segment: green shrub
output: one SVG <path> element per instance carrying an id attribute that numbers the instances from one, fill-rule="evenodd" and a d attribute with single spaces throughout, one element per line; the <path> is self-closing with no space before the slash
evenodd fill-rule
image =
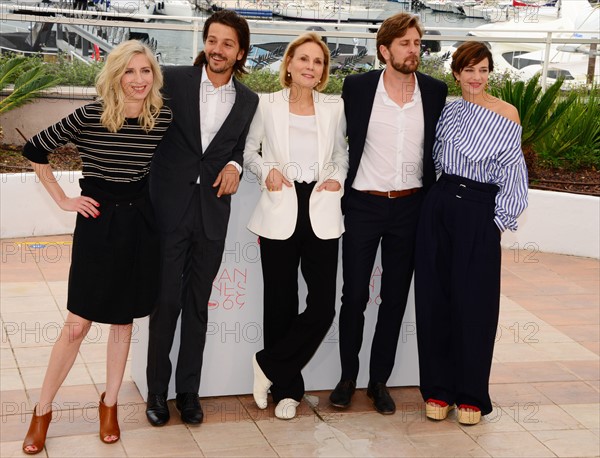
<path id="1" fill-rule="evenodd" d="M 539 81 L 540 75 L 538 74 L 527 82 L 506 80 L 501 88 L 492 88 L 492 94 L 517 107 L 523 130 L 522 135 L 522 145 L 525 150 L 551 133 L 563 115 L 576 98 L 577 94 L 571 93 L 561 100 L 561 94 L 560 90 L 564 80 L 560 78 L 543 93 Z"/>
<path id="2" fill-rule="evenodd" d="M 256 92 L 261 93 L 271 93 L 281 90 L 281 86 L 279 80 L 279 74 L 265 69 L 253 71 L 243 77 L 241 81 L 251 89 Z M 327 87 L 323 91 L 324 93 L 331 94 L 341 94 L 343 82 L 346 74 L 342 73 L 335 73 L 330 76 Z"/>
<path id="3" fill-rule="evenodd" d="M 41 55 L 34 55 L 26 57 L 8 53 L 0 55 L 0 66 L 14 59 L 20 59 L 21 63 L 15 74 L 19 76 L 30 68 L 38 66 L 43 66 L 45 73 L 52 76 L 57 80 L 59 85 L 83 86 L 84 87 L 94 86 L 96 77 L 100 71 L 103 64 L 99 62 L 87 63 L 77 60 L 70 60 L 64 55 L 59 55 L 54 59 L 50 61 L 44 61 Z"/>
<path id="4" fill-rule="evenodd" d="M 103 64 L 99 62 L 86 63 L 78 60 L 70 60 L 60 55 L 55 62 L 50 62 L 46 63 L 48 69 L 48 73 L 55 75 L 60 79 L 62 85 L 90 87 L 95 85 L 95 81 L 98 74 L 102 68 Z"/>
<path id="5" fill-rule="evenodd" d="M 246 75 L 240 80 L 251 89 L 256 92 L 270 93 L 275 92 L 281 89 L 279 81 L 279 72 L 273 72 L 267 69 L 262 69 L 260 70 L 252 71 Z"/>
<path id="6" fill-rule="evenodd" d="M 576 95 L 576 99 L 563 114 L 553 130 L 534 144 L 533 148 L 540 162 L 544 165 L 556 168 L 564 168 L 570 170 L 578 170 L 584 168 L 594 168 L 600 170 L 600 88 L 593 88 L 589 95 L 580 93 Z"/>
<path id="7" fill-rule="evenodd" d="M 9 85 L 13 84 L 13 89 L 10 94 L 0 100 L 0 113 L 4 113 L 20 106 L 26 103 L 38 95 L 41 91 L 54 86 L 58 83 L 58 79 L 54 76 L 48 73 L 46 67 L 38 61 L 34 60 L 30 60 L 26 57 L 14 57 L 0 62 L 0 91 L 5 89 Z"/>

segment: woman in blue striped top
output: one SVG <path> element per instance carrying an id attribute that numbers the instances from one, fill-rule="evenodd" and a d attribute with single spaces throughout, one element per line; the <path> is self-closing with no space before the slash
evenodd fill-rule
<path id="1" fill-rule="evenodd" d="M 415 274 L 415 285 L 421 393 L 426 403 L 427 418 L 442 421 L 453 407 L 458 406 L 458 421 L 463 424 L 475 424 L 493 409 L 489 395 L 489 378 L 499 312 L 501 255 L 500 238 L 503 230 L 517 230 L 517 218 L 527 205 L 528 180 L 526 167 L 521 149 L 521 126 L 516 108 L 486 92 L 489 74 L 493 69 L 492 54 L 482 42 L 467 42 L 460 46 L 453 55 L 452 72 L 462 92 L 462 98 L 448 104 L 444 109 L 437 125 L 434 160 L 439 179 L 429 192 L 424 203 L 417 238 Z"/>

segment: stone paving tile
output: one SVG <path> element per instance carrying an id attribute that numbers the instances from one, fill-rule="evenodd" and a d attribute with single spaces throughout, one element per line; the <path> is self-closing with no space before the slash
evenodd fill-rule
<path id="1" fill-rule="evenodd" d="M 32 296 L 10 297 L 6 297 L 2 298 L 2 309 L 3 317 L 5 313 L 19 312 L 29 312 L 52 311 L 57 311 L 57 305 L 53 295 L 49 295 L 47 296 Z"/>
<path id="2" fill-rule="evenodd" d="M 251 450 L 261 447 L 266 447 L 270 448 L 269 444 L 256 424 L 251 419 L 239 421 L 228 421 L 226 424 L 222 423 L 214 423 L 203 424 L 198 428 L 190 428 L 190 432 L 200 447 L 203 453 L 208 454 L 209 452 L 214 453 L 224 450 L 241 449 L 245 448 Z"/>
<path id="3" fill-rule="evenodd" d="M 575 382 L 552 382 L 534 383 L 533 386 L 540 392 L 557 404 L 576 404 L 587 403 L 591 401 L 598 401 L 598 394 L 588 385 L 580 380 Z"/>
<path id="4" fill-rule="evenodd" d="M 31 296 L 46 296 L 51 294 L 49 287 L 45 281 L 35 281 L 9 282 L 4 280 L 4 268 L 3 270 L 3 278 L 1 283 L 0 281 L 0 298 Z"/>
<path id="5" fill-rule="evenodd" d="M 597 436 L 593 432 L 586 430 L 561 430 L 557 431 L 533 431 L 532 434 L 549 449 L 558 456 L 563 457 L 597 457 L 600 452 L 600 443 Z"/>
<path id="6" fill-rule="evenodd" d="M 430 435 L 422 435 L 410 437 L 410 441 L 418 451 L 426 456 L 433 456 L 437 457 L 446 456 L 477 457 L 489 457 L 490 455 L 483 447 L 465 433 L 461 431 L 453 433 Z M 510 433 L 513 434 L 521 434 L 519 433 Z"/>
<path id="7" fill-rule="evenodd" d="M 22 446 L 23 442 L 21 439 L 16 441 L 0 441 L 0 456 L 3 458 L 21 458 L 26 456 L 22 450 Z M 46 449 L 44 449 L 35 456 L 37 457 L 44 458 L 48 457 Z"/>
<path id="8" fill-rule="evenodd" d="M 493 364 L 490 382 L 494 384 L 521 382 L 525 383 L 546 381 L 574 381 L 579 379 L 578 376 L 571 371 L 561 363 L 553 361 L 542 361 L 538 362 L 506 362 Z"/>
<path id="9" fill-rule="evenodd" d="M 589 324 L 587 325 L 559 325 L 555 326 L 556 330 L 564 334 L 573 340 L 577 342 L 600 342 L 600 326 L 597 324 Z"/>
<path id="10" fill-rule="evenodd" d="M 585 426 L 558 405 L 533 405 L 519 406 L 517 408 L 509 407 L 503 407 L 502 409 L 507 416 L 512 416 L 526 431 L 555 430 L 576 430 L 585 429 Z"/>
<path id="11" fill-rule="evenodd" d="M 158 429 L 154 427 L 148 427 L 130 431 L 122 436 L 121 441 L 126 453 L 128 457 L 179 457 L 204 456 L 200 448 L 200 444 L 197 443 L 190 431 L 185 425 L 166 425 Z"/>
<path id="12" fill-rule="evenodd" d="M 587 428 L 591 430 L 596 430 L 600 429 L 600 413 L 598 404 L 591 403 L 587 404 L 574 404 L 562 405 L 561 408 L 571 415 L 574 418 Z"/>
<path id="13" fill-rule="evenodd" d="M 126 453 L 120 440 L 113 444 L 106 444 L 99 440 L 98 434 L 91 434 L 87 435 L 57 437 L 51 440 L 47 441 L 46 448 L 49 458 L 58 457 L 63 458 L 100 457 L 123 457 Z"/>
<path id="14" fill-rule="evenodd" d="M 473 430 L 468 430 L 468 434 L 491 456 L 498 457 L 521 457 L 525 458 L 536 457 L 552 457 L 556 456 L 553 452 L 529 432 L 511 432 L 510 434 L 496 433 L 487 433 L 479 434 L 474 427 Z"/>
<path id="15" fill-rule="evenodd" d="M 576 375 L 583 380 L 600 380 L 600 360 L 596 359 L 595 361 L 561 361 L 560 364 Z"/>
<path id="16" fill-rule="evenodd" d="M 80 385 L 88 385 L 92 384 L 92 379 L 85 365 L 83 364 L 74 364 L 71 370 L 63 383 L 63 386 Z M 39 367 L 22 367 L 20 370 L 26 389 L 34 389 L 41 388 L 46 371 Z"/>

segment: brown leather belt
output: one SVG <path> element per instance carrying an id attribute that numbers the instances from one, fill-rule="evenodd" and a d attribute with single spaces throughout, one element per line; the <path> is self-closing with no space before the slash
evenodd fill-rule
<path id="1" fill-rule="evenodd" d="M 390 198 L 390 199 L 404 197 L 412 195 L 416 193 L 422 189 L 420 188 L 413 188 L 409 189 L 396 191 L 387 191 L 387 192 L 367 190 L 360 190 L 362 192 L 373 195 Z"/>

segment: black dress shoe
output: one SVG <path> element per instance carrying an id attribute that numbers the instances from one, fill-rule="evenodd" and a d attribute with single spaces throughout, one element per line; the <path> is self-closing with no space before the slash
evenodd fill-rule
<path id="1" fill-rule="evenodd" d="M 189 424 L 200 424 L 203 420 L 203 412 L 199 400 L 198 393 L 180 393 L 176 395 L 176 406 L 180 413 L 182 421 Z"/>
<path id="2" fill-rule="evenodd" d="M 343 380 L 338 383 L 335 388 L 332 392 L 329 397 L 330 403 L 334 406 L 340 408 L 345 408 L 349 406 L 356 387 L 356 383 L 352 380 Z"/>
<path id="3" fill-rule="evenodd" d="M 372 399 L 375 409 L 380 413 L 385 415 L 389 415 L 394 414 L 396 410 L 396 406 L 394 401 L 390 395 L 388 389 L 384 383 L 369 383 L 367 391 L 367 396 Z"/>
<path id="4" fill-rule="evenodd" d="M 167 403 L 167 398 L 166 393 L 158 394 L 148 393 L 147 401 L 146 414 L 148 420 L 152 426 L 162 426 L 168 422 L 170 418 L 170 415 Z"/>

